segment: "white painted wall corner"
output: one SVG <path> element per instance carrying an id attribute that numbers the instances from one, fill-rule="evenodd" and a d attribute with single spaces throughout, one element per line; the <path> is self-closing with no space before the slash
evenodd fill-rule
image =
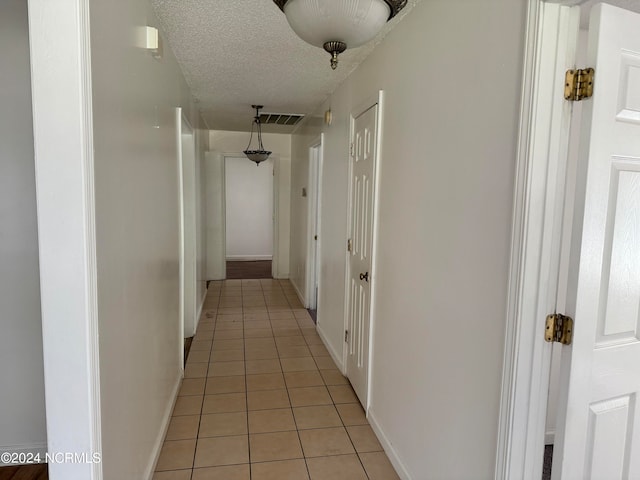
<path id="1" fill-rule="evenodd" d="M 145 471 L 143 478 L 147 480 L 153 480 L 154 474 L 169 426 L 172 415 L 178 396 L 179 391 L 181 387 L 183 378 L 183 369 L 181 374 L 173 388 L 172 395 L 173 400 L 168 405 L 163 416 L 162 424 L 157 437 L 154 443 L 153 452 L 150 462 Z"/>
<path id="2" fill-rule="evenodd" d="M 390 442 L 386 436 L 381 426 L 377 420 L 373 411 L 373 408 L 369 408 L 367 417 L 371 426 L 389 459 L 401 480 L 412 480 L 412 478 L 409 474 L 407 469 Z"/>
<path id="3" fill-rule="evenodd" d="M 321 338 L 330 355 L 338 368 L 343 375 L 346 375 L 346 367 L 344 362 L 342 353 L 338 354 L 338 353 L 331 343 L 329 342 L 328 337 L 324 332 L 320 324 L 318 324 L 316 329 L 318 334 Z"/>

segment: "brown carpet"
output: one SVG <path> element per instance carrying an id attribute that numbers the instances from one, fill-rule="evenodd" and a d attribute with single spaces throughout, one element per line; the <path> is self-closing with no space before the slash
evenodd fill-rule
<path id="1" fill-rule="evenodd" d="M 544 458 L 543 469 L 542 480 L 550 480 L 551 476 L 552 463 L 553 453 L 553 445 L 545 445 Z"/>
<path id="2" fill-rule="evenodd" d="M 272 278 L 272 261 L 226 261 L 226 274 L 227 279 L 267 279 Z"/>
<path id="3" fill-rule="evenodd" d="M 189 337 L 184 339 L 184 363 L 186 364 L 191 347 L 193 341 L 193 337 Z"/>
<path id="4" fill-rule="evenodd" d="M 37 465 L 14 466 L 0 467 L 0 480 L 48 480 L 48 469 L 46 464 L 35 464 Z"/>

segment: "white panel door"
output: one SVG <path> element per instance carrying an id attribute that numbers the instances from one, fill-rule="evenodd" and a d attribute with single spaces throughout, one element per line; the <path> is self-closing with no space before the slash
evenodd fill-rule
<path id="1" fill-rule="evenodd" d="M 640 15 L 603 4 L 594 7 L 590 23 L 588 65 L 595 67 L 594 97 L 584 102 L 584 126 L 581 144 L 581 161 L 587 161 L 587 178 L 581 252 L 577 287 L 574 338 L 572 346 L 564 348 L 562 382 L 566 385 L 559 414 L 559 427 L 553 461 L 553 479 L 640 479 L 640 229 Z"/>
<path id="2" fill-rule="evenodd" d="M 371 277 L 374 206 L 374 179 L 377 138 L 377 104 L 354 119 L 353 153 L 351 158 L 350 193 L 350 239 L 348 293 L 348 319 L 346 339 L 347 345 L 347 375 L 362 404 L 367 406 L 371 288 Z"/>

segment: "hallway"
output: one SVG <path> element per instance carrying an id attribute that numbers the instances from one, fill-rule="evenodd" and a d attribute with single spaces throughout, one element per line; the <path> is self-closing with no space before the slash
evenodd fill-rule
<path id="1" fill-rule="evenodd" d="M 371 429 L 352 389 L 336 367 L 323 344 L 307 311 L 303 309 L 289 280 L 229 280 L 210 283 L 203 313 L 187 362 L 184 379 L 153 480 L 359 480 L 393 480 L 398 478 Z"/>

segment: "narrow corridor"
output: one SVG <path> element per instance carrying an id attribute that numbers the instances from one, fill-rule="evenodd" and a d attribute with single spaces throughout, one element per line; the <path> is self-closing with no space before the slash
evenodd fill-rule
<path id="1" fill-rule="evenodd" d="M 231 280 L 211 283 L 198 329 L 187 362 L 184 379 L 153 480 L 393 480 L 398 478 L 369 425 L 358 401 L 346 378 L 342 376 L 323 344 L 307 311 L 303 309 L 289 280 Z"/>

